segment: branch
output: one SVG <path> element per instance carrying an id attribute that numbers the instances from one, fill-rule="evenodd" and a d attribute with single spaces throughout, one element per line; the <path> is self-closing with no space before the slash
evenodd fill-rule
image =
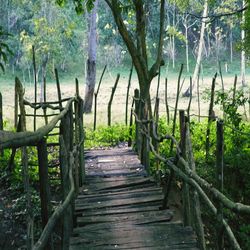
<path id="1" fill-rule="evenodd" d="M 232 11 L 232 12 L 217 14 L 208 15 L 204 16 L 197 15 L 193 13 L 186 12 L 186 14 L 189 14 L 191 16 L 195 17 L 195 18 L 203 20 L 204 19 L 211 19 L 210 22 L 214 21 L 215 19 L 220 18 L 226 16 L 231 16 L 236 14 L 241 13 L 247 10 L 248 9 L 248 5 L 247 5 L 242 8 L 237 10 Z"/>
<path id="2" fill-rule="evenodd" d="M 157 75 L 157 72 L 160 66 L 164 64 L 164 63 L 162 60 L 163 41 L 164 26 L 165 14 L 165 0 L 161 0 L 160 13 L 160 26 L 159 35 L 158 48 L 156 61 L 152 66 L 149 73 L 149 78 L 150 76 L 151 80 Z"/>

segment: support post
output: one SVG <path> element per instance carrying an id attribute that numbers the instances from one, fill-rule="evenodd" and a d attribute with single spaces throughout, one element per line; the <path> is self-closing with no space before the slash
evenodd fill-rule
<path id="1" fill-rule="evenodd" d="M 141 149 L 141 142 L 140 129 L 140 125 L 136 120 L 135 118 L 135 139 L 136 151 L 139 156 Z M 135 108 L 135 114 L 136 114 L 138 118 L 139 116 L 139 112 L 140 100 L 140 96 L 139 89 L 135 89 L 134 92 Z"/>
<path id="2" fill-rule="evenodd" d="M 170 113 L 168 103 L 168 81 L 166 77 L 165 79 L 165 102 L 167 117 L 167 122 L 168 126 L 170 122 Z"/>
<path id="3" fill-rule="evenodd" d="M 56 80 L 57 92 L 58 96 L 59 106 L 62 107 L 62 104 L 61 99 L 62 101 L 61 94 L 60 83 L 57 69 L 55 67 L 55 74 Z"/>
<path id="4" fill-rule="evenodd" d="M 3 130 L 3 108 L 2 95 L 0 91 L 0 93 L 0 130 Z M 3 148 L 1 151 L 0 149 L 0 155 L 3 156 L 4 152 Z"/>
<path id="5" fill-rule="evenodd" d="M 39 180 L 41 204 L 41 209 L 42 227 L 44 228 L 46 225 L 49 219 L 51 211 L 50 198 L 50 189 L 48 171 L 48 161 L 47 148 L 46 139 L 42 139 L 42 140 L 38 142 L 37 147 L 38 154 L 39 174 Z M 48 242 L 46 249 L 50 249 L 51 239 Z"/>
<path id="6" fill-rule="evenodd" d="M 130 71 L 128 83 L 127 89 L 126 100 L 125 116 L 125 123 L 127 127 L 128 124 L 128 106 L 129 92 L 131 84 L 132 75 L 133 71 L 133 62 L 130 70 Z"/>
<path id="7" fill-rule="evenodd" d="M 184 226 L 190 226 L 191 224 L 191 220 L 190 222 L 191 217 L 190 206 L 190 200 L 189 185 L 183 180 L 182 198 L 183 202 L 183 214 Z M 180 139 L 181 137 L 180 144 L 181 152 L 184 159 L 186 159 L 186 143 L 185 145 L 186 139 L 186 121 L 185 112 L 184 110 L 180 110 L 179 112 L 180 128 Z"/>
<path id="8" fill-rule="evenodd" d="M 120 74 L 118 74 L 115 82 L 114 87 L 112 87 L 112 90 L 110 98 L 108 105 L 108 126 L 111 126 L 111 109 L 113 98 L 117 87 L 118 81 L 119 83 Z"/>
<path id="9" fill-rule="evenodd" d="M 35 48 L 33 44 L 32 48 L 33 62 L 34 78 L 34 98 L 35 98 L 34 102 L 37 103 L 37 72 L 36 63 L 35 52 Z M 33 123 L 34 131 L 36 131 L 36 109 L 34 109 L 34 119 Z"/>
<path id="10" fill-rule="evenodd" d="M 224 121 L 221 120 L 217 121 L 217 128 L 216 132 L 217 136 L 216 153 L 216 159 L 217 185 L 218 190 L 223 193 L 223 187 L 224 179 L 223 181 L 224 171 L 224 133 L 223 122 Z M 223 204 L 219 202 L 218 201 L 218 206 L 217 211 L 219 219 L 219 222 L 216 227 L 217 231 L 216 236 L 217 234 L 217 249 L 224 249 L 224 227 L 222 222 L 223 220 Z"/>
<path id="11" fill-rule="evenodd" d="M 190 186 L 190 199 L 191 219 L 192 227 L 193 227 L 195 231 L 197 236 L 198 244 L 199 249 L 204 250 L 206 249 L 206 246 L 204 232 L 204 228 L 201 216 L 201 212 L 200 205 L 199 196 L 197 192 L 194 188 Z M 190 134 L 189 123 L 186 123 L 186 155 L 189 166 L 194 173 L 196 168 L 193 154 L 191 138 Z"/>
<path id="12" fill-rule="evenodd" d="M 214 119 L 215 116 L 213 108 L 214 104 L 214 100 L 215 86 L 216 79 L 217 77 L 217 73 L 216 73 L 212 81 L 211 93 L 209 109 L 208 120 L 208 122 L 206 134 L 206 160 L 208 160 L 209 156 L 210 140 L 210 128 L 211 124 Z"/>

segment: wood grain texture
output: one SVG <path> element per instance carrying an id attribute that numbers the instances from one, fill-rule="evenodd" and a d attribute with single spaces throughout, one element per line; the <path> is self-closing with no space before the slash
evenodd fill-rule
<path id="1" fill-rule="evenodd" d="M 183 227 L 182 221 L 174 221 L 175 211 L 170 209 L 166 210 L 158 210 L 162 203 L 163 196 L 161 188 L 150 177 L 146 176 L 146 172 L 134 153 L 128 148 L 121 149 L 99 150 L 87 151 L 85 155 L 86 159 L 86 185 L 84 185 L 75 202 L 75 214 L 77 217 L 77 226 L 73 231 L 70 241 L 70 250 L 79 249 L 145 249 L 197 249 L 196 237 L 190 227 Z"/>

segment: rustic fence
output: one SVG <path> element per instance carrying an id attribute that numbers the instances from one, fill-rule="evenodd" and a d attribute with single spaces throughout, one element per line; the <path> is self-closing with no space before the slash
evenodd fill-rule
<path id="1" fill-rule="evenodd" d="M 217 240 L 215 245 L 217 249 L 224 249 L 224 235 L 228 240 L 232 249 L 241 249 L 241 248 L 231 228 L 223 211 L 224 208 L 236 215 L 250 215 L 250 206 L 240 203 L 234 202 L 223 194 L 223 189 L 224 161 L 223 157 L 224 149 L 224 121 L 215 117 L 212 112 L 213 108 L 213 99 L 210 104 L 208 120 L 208 131 L 212 122 L 217 122 L 216 131 L 217 142 L 216 147 L 216 160 L 217 184 L 215 187 L 197 174 L 193 153 L 189 126 L 190 117 L 186 115 L 190 113 L 179 109 L 180 134 L 180 143 L 175 138 L 175 124 L 171 135 L 158 136 L 156 119 L 157 114 L 151 119 L 141 119 L 141 110 L 145 104 L 139 97 L 139 91 L 135 89 L 134 99 L 135 103 L 133 113 L 135 117 L 136 132 L 135 133 L 135 147 L 143 165 L 149 170 L 150 164 L 150 153 L 154 154 L 157 161 L 164 163 L 167 173 L 168 178 L 164 177 L 161 183 L 164 183 L 163 189 L 164 193 L 164 197 L 162 209 L 166 209 L 168 205 L 168 198 L 172 186 L 171 184 L 175 176 L 182 181 L 183 222 L 185 226 L 191 226 L 195 229 L 200 249 L 206 249 L 206 244 L 204 232 L 204 226 L 202 220 L 201 213 L 200 198 L 213 215 L 216 221 L 215 226 Z M 166 140 L 170 140 L 170 156 L 175 147 L 175 156 L 167 158 L 159 154 L 158 149 L 160 143 Z M 207 155 L 209 150 L 209 132 L 207 132 L 206 149 Z M 178 111 L 178 100 L 176 100 L 175 115 Z M 212 87 L 212 93 L 214 89 L 215 78 L 214 77 Z"/>
<path id="2" fill-rule="evenodd" d="M 31 103 L 24 99 L 24 90 L 20 81 L 16 77 L 15 86 L 15 122 L 18 133 L 0 130 L 0 151 L 8 148 L 12 150 L 12 158 L 14 159 L 16 149 L 20 148 L 22 156 L 22 164 L 24 188 L 26 196 L 27 208 L 27 249 L 53 249 L 53 231 L 56 225 L 61 224 L 61 241 L 59 244 L 61 249 L 68 249 L 69 245 L 69 239 L 75 220 L 73 215 L 74 205 L 74 198 L 78 193 L 79 187 L 83 184 L 85 175 L 83 152 L 84 135 L 83 134 L 83 101 L 79 95 L 78 82 L 76 80 L 76 93 L 75 97 L 65 99 L 61 99 L 60 94 L 60 87 L 59 80 L 57 80 L 57 85 L 59 100 L 54 102 Z M 43 231 L 38 241 L 34 245 L 33 230 L 33 220 L 31 208 L 31 198 L 29 178 L 29 162 L 28 147 L 36 147 L 37 153 L 39 172 L 39 185 L 41 204 L 41 214 Z M 60 178 L 62 198 L 61 202 L 52 213 L 51 208 L 50 184 L 49 175 L 49 167 L 48 152 L 49 147 L 59 147 L 59 157 L 56 166 L 60 166 Z M 26 117 L 33 117 L 35 132 L 26 131 Z M 37 129 L 37 117 L 41 117 L 45 120 L 45 125 Z M 26 105 L 30 107 L 34 110 L 34 114 L 27 114 L 25 109 Z M 58 138 L 57 142 L 48 142 L 51 136 Z M 37 114 L 38 108 L 44 111 L 42 116 Z M 45 111 L 51 109 L 57 114 L 50 114 Z M 49 117 L 52 120 L 48 121 Z"/>

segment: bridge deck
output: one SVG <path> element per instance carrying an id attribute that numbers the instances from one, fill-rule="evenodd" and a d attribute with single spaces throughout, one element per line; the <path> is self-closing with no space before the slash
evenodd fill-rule
<path id="1" fill-rule="evenodd" d="M 75 212 L 77 216 L 77 226 L 74 230 L 70 242 L 70 249 L 99 249 L 101 250 L 112 249 L 198 249 L 195 236 L 191 228 L 183 227 L 181 223 L 178 219 L 175 210 L 159 210 L 163 196 L 161 190 L 154 181 L 147 177 L 144 168 L 139 162 L 136 155 L 128 148 L 104 150 L 98 150 L 86 152 L 86 160 L 87 184 L 80 193 L 75 203 Z"/>

